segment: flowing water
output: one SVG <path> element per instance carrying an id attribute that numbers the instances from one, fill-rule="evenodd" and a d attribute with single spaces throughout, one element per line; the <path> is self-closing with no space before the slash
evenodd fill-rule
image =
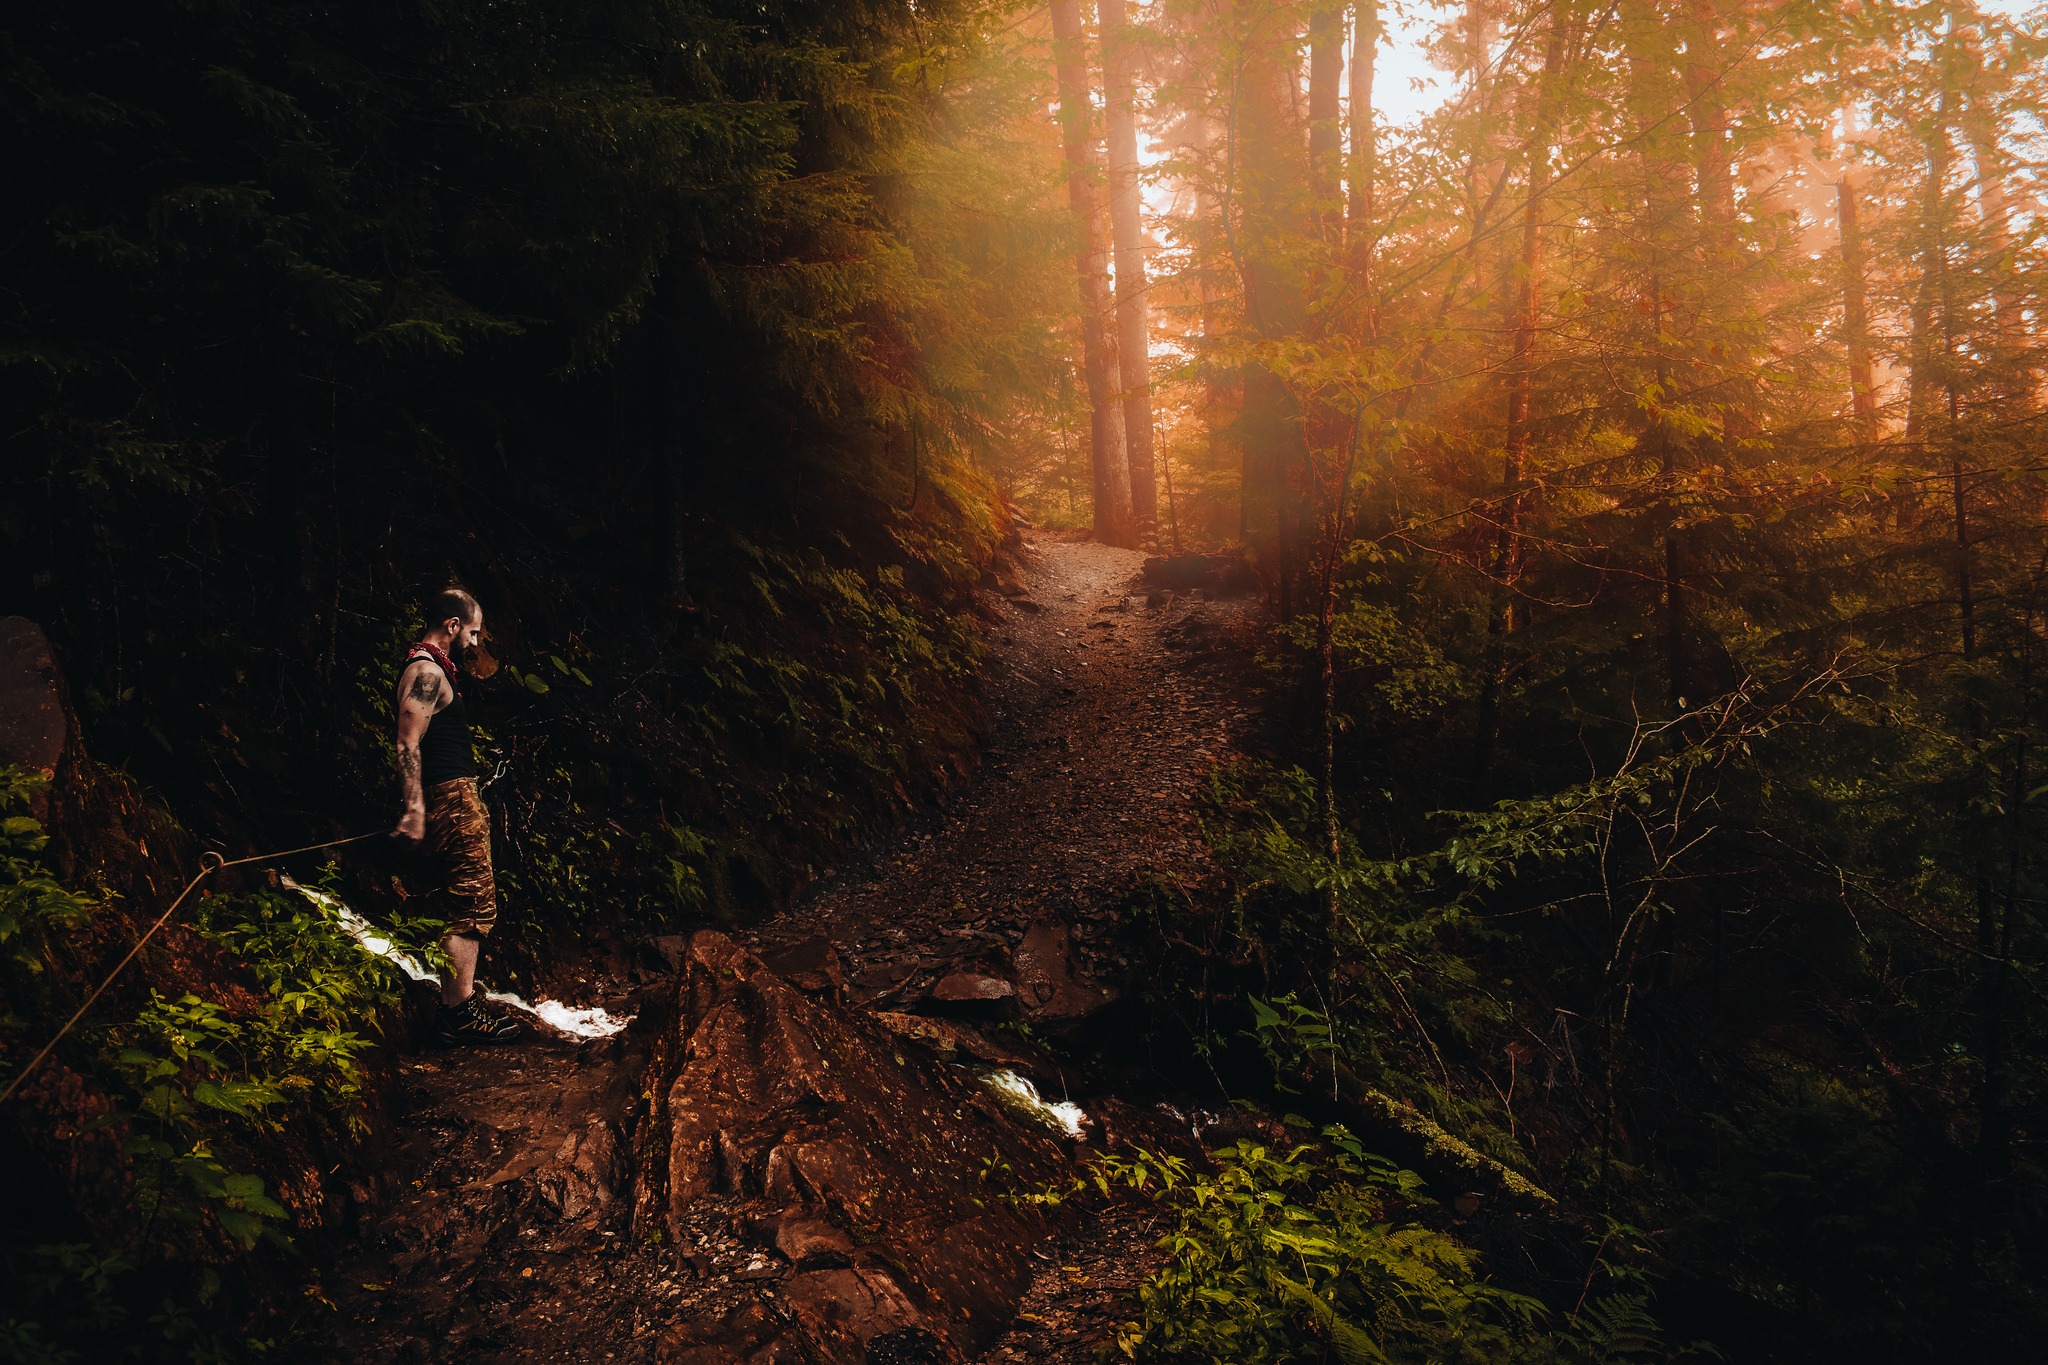
<path id="1" fill-rule="evenodd" d="M 364 950 L 391 962 L 413 981 L 439 985 L 439 977 L 411 955 L 400 950 L 371 923 L 336 896 L 281 878 L 282 884 L 321 908 Z M 516 994 L 483 988 L 484 999 L 531 1014 L 557 1031 L 580 1038 L 603 1038 L 620 1032 L 630 1023 L 632 1016 L 614 1016 L 598 1006 L 579 1007 L 548 999 L 531 1004 Z"/>

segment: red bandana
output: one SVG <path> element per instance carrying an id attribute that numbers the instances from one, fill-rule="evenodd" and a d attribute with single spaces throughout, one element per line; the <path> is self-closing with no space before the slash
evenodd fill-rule
<path id="1" fill-rule="evenodd" d="M 420 640 L 411 647 L 406 660 L 407 665 L 422 657 L 431 659 L 441 670 L 459 698 L 459 671 L 447 653 L 429 641 Z"/>

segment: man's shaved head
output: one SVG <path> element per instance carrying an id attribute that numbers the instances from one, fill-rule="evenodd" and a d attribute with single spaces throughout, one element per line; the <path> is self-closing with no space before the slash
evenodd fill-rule
<path id="1" fill-rule="evenodd" d="M 464 625 L 475 624 L 481 617 L 480 606 L 474 596 L 459 586 L 450 585 L 429 596 L 423 605 L 423 618 L 428 629 L 436 629 L 451 618 L 459 618 Z"/>

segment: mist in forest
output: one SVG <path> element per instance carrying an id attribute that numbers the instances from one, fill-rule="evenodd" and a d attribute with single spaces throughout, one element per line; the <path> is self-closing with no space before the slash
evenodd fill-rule
<path id="1" fill-rule="evenodd" d="M 304 1360 L 1993 1361 L 2032 1359 L 2048 1322 L 2048 862 L 2048 694 L 2048 13 L 2020 5 L 1769 0 L 912 0 L 171 4 L 78 0 L 0 18 L 0 1082 L 0 1355 L 27 1362 Z M 465 789 L 485 890 L 429 868 L 419 755 Z"/>

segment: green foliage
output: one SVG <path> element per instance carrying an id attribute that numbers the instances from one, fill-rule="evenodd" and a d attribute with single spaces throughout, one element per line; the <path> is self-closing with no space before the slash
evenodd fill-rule
<path id="1" fill-rule="evenodd" d="M 1330 623 L 1334 660 L 1347 679 L 1346 695 L 1351 704 L 1377 718 L 1423 718 L 1441 714 L 1447 707 L 1471 697 L 1476 689 L 1472 669 L 1454 657 L 1427 624 L 1426 602 L 1388 574 L 1357 569 L 1346 576 L 1347 595 Z M 1280 624 L 1278 638 L 1303 651 L 1317 648 L 1320 626 L 1311 618 L 1301 617 Z M 1353 542 L 1352 553 L 1360 561 L 1385 562 L 1395 557 L 1372 542 Z M 1276 661 L 1283 672 L 1288 664 Z"/>
<path id="2" fill-rule="evenodd" d="M 1230 914 L 1175 923 L 1212 1037 L 1251 1029 L 1281 1084 L 1338 1102 L 1414 1108 L 1565 1199 L 1666 1231 L 1658 1245 L 1739 1324 L 1745 1358 L 1799 1360 L 2026 1357 L 2045 1332 L 2048 1113 L 2048 872 L 2039 825 L 2048 521 L 2043 519 L 2043 239 L 2016 199 L 2041 155 L 2043 16 L 1992 6 L 1509 3 L 1445 11 L 1429 50 L 1446 72 L 1437 109 L 1399 128 L 1352 119 L 1342 183 L 1313 163 L 1315 84 L 1355 58 L 1285 5 L 1171 6 L 1155 106 L 1217 131 L 1175 149 L 1177 287 L 1202 301 L 1184 330 L 1177 451 L 1224 491 L 1210 534 L 1240 540 L 1281 617 L 1267 654 L 1284 771 L 1226 778 L 1209 829 L 1236 886 Z"/>
<path id="3" fill-rule="evenodd" d="M 89 899 L 55 881 L 37 859 L 47 841 L 40 824 L 24 812 L 32 795 L 42 784 L 43 778 L 12 765 L 0 765 L 0 950 L 16 968 L 33 972 L 42 969 L 42 936 L 81 925 L 92 914 L 93 904 Z M 16 1021 L 9 1019 L 0 1021 L 12 1027 Z"/>
<path id="4" fill-rule="evenodd" d="M 280 1024 L 300 1031 L 373 1029 L 377 1020 L 401 1008 L 406 978 L 391 960 L 365 951 L 326 908 L 305 897 L 286 892 L 262 891 L 246 896 L 215 896 L 202 899 L 198 927 L 251 969 L 268 992 Z M 434 958 L 441 922 L 400 914 L 384 916 L 377 932 L 397 950 L 424 962 Z M 295 1042 L 288 1050 L 310 1056 L 309 1044 Z M 346 1069 L 336 1059 L 336 1081 Z"/>
<path id="5" fill-rule="evenodd" d="M 290 1073 L 272 1075 L 258 1068 L 271 1058 L 251 1056 L 258 1048 L 244 1027 L 217 1006 L 189 994 L 173 1003 L 152 992 L 151 1003 L 122 1031 L 130 1042 L 114 1059 L 126 1073 L 139 1102 L 127 1153 L 134 1159 L 139 1206 L 147 1228 L 159 1217 L 196 1225 L 207 1213 L 228 1237 L 247 1251 L 268 1235 L 284 1244 L 273 1224 L 287 1219 L 286 1210 L 267 1194 L 261 1176 L 230 1171 L 215 1150 L 220 1137 L 273 1123 L 269 1113 L 284 1100 L 284 1081 L 298 1078 Z"/>
<path id="6" fill-rule="evenodd" d="M 1474 1038 L 1499 1018 L 1499 1006 L 1480 984 L 1467 952 L 1487 935 L 1462 887 L 1436 894 L 1431 860 L 1370 861 L 1348 844 L 1335 864 L 1321 840 L 1314 787 L 1304 772 L 1274 772 L 1248 766 L 1219 772 L 1212 780 L 1204 828 L 1235 885 L 1235 936 L 1282 961 L 1321 965 L 1321 972 L 1272 972 L 1259 991 L 1247 993 L 1252 1028 L 1281 1082 L 1291 1087 L 1316 1076 L 1326 1084 L 1339 1064 L 1375 1085 L 1431 1103 L 1442 1121 L 1461 1127 L 1482 1121 L 1489 1106 L 1478 1095 L 1461 1100 L 1445 1085 L 1444 1048 Z M 1504 835 L 1488 841 L 1488 858 L 1512 859 L 1556 853 L 1551 841 Z M 1469 864 L 1481 856 L 1470 851 L 1450 857 Z"/>
<path id="7" fill-rule="evenodd" d="M 688 828 L 671 826 L 665 830 L 666 847 L 659 836 L 652 838 L 648 856 L 659 860 L 666 872 L 667 885 L 674 907 L 681 912 L 695 912 L 705 905 L 707 895 L 700 869 L 703 860 L 710 850 L 709 842 Z"/>
<path id="8" fill-rule="evenodd" d="M 1430 1208 L 1419 1177 L 1367 1152 L 1342 1128 L 1330 1128 L 1324 1144 L 1304 1143 L 1283 1151 L 1245 1140 L 1213 1153 L 1214 1169 L 1196 1173 L 1182 1159 L 1139 1151 L 1096 1159 L 1084 1180 L 1105 1194 L 1117 1185 L 1146 1193 L 1174 1213 L 1175 1226 L 1159 1244 L 1169 1258 L 1139 1289 L 1140 1318 L 1120 1328 L 1115 1348 L 1133 1360 L 1209 1360 L 1257 1363 L 1338 1360 L 1350 1365 L 1456 1362 L 1626 1362 L 1670 1359 L 1639 1291 L 1606 1293 L 1560 1328 L 1540 1301 L 1486 1281 L 1473 1249 L 1424 1221 Z"/>
<path id="9" fill-rule="evenodd" d="M 1252 1027 L 1262 1050 L 1279 1074 L 1315 1069 L 1317 1054 L 1322 1054 L 1324 1070 L 1339 1053 L 1335 1024 L 1329 1013 L 1300 1002 L 1291 991 L 1269 1002 L 1251 994 L 1246 997 L 1252 1012 Z"/>
<path id="10" fill-rule="evenodd" d="M 136 1098 L 130 1145 L 145 1219 L 164 1217 L 192 1224 L 207 1216 L 246 1251 L 263 1239 L 282 1240 L 278 1225 L 289 1218 L 258 1175 L 235 1171 L 228 1163 L 260 1149 L 259 1135 L 278 1132 L 286 1122 L 330 1121 L 361 1130 L 362 1056 L 384 1019 L 401 1005 L 404 977 L 390 960 L 367 952 L 322 907 L 298 895 L 263 891 L 253 895 L 209 897 L 202 904 L 199 929 L 248 964 L 266 994 L 257 1013 L 240 1013 L 188 993 L 174 1000 L 155 993 L 133 1020 L 111 1030 L 114 1059 Z M 429 921 L 402 921 L 381 929 L 401 950 L 420 953 L 439 925 Z"/>
<path id="11" fill-rule="evenodd" d="M 1974 1256 L 2016 1324 L 2040 1310 L 2008 1240 L 2035 1204 L 1978 1206 L 1983 1223 L 1948 1241 L 1926 1211 L 1973 1185 L 1955 1145 L 1926 1128 L 1931 1103 L 1967 1122 L 2028 1123 L 2043 1092 L 2034 1062 L 1982 1051 L 1986 1018 L 2028 1018 L 2020 983 L 2037 979 L 2038 932 L 2024 904 L 2039 876 L 2020 843 L 2024 802 L 2013 800 L 2032 740 L 2028 693 L 1994 686 L 1982 668 L 1934 678 L 1888 667 L 1860 677 L 1839 666 L 1752 682 L 1674 720 L 1578 718 L 1587 747 L 1611 756 L 1594 771 L 1481 809 L 1419 816 L 1390 793 L 1348 792 L 1342 855 L 1329 857 L 1316 788 L 1304 774 L 1233 773 L 1217 784 L 1209 831 L 1238 884 L 1237 957 L 1270 965 L 1243 985 L 1243 1010 L 1279 1083 L 1315 1095 L 1318 1083 L 1407 1127 L 1394 1095 L 1423 1109 L 1457 1141 L 1567 1197 L 1596 1198 L 1635 1221 L 1667 1227 L 1659 1251 L 1684 1265 L 1713 1267 L 1733 1291 L 1776 1314 L 1786 1337 L 1924 1342 L 1952 1299 L 1954 1266 Z M 1394 856 L 1364 857 L 1352 833 L 1368 823 Z M 1976 707 L 1977 745 L 1961 742 L 1954 727 Z M 1665 1085 L 1691 1095 L 1698 1109 L 1672 1113 Z M 1715 1078 L 1711 1089 L 1675 1079 L 1689 1066 Z"/>
<path id="12" fill-rule="evenodd" d="M 86 1362 L 115 1361 L 152 1365 L 168 1362 L 215 1365 L 261 1356 L 268 1343 L 237 1340 L 218 1325 L 220 1278 L 211 1268 L 200 1273 L 192 1293 L 180 1293 L 152 1281 L 124 1256 L 101 1254 L 84 1242 L 37 1245 L 18 1266 L 16 1279 L 0 1302 L 0 1354 L 19 1365 L 82 1365 Z"/>
<path id="13" fill-rule="evenodd" d="M 287 1132 L 361 1135 L 365 1051 L 403 1002 L 404 978 L 394 963 L 364 950 L 326 908 L 300 895 L 265 890 L 254 894 L 206 896 L 196 900 L 195 930 L 241 963 L 249 976 L 207 984 L 227 1000 L 157 991 L 129 1018 L 89 1015 L 65 1044 L 64 1062 L 104 1091 L 112 1106 L 93 1123 L 124 1134 L 134 1222 L 124 1235 L 125 1253 L 71 1243 L 26 1248 L 4 1244 L 12 1279 L 0 1301 L 0 1341 L 24 1361 L 115 1359 L 216 1361 L 236 1354 L 234 1324 L 203 1321 L 221 1282 L 212 1268 L 191 1276 L 134 1249 L 182 1248 L 188 1257 L 216 1263 L 224 1253 L 288 1247 L 292 1214 L 261 1170 Z M 32 946 L 5 961 L 7 998 L 18 999 L 47 976 L 43 955 L 58 937 L 108 909 L 62 886 L 35 857 L 45 841 L 35 820 L 11 815 L 5 828 L 4 889 L 25 888 L 15 947 Z M 403 950 L 426 955 L 440 926 L 435 921 L 399 918 L 379 929 Z M 0 778 L 17 798 L 33 786 L 10 768 Z"/>

